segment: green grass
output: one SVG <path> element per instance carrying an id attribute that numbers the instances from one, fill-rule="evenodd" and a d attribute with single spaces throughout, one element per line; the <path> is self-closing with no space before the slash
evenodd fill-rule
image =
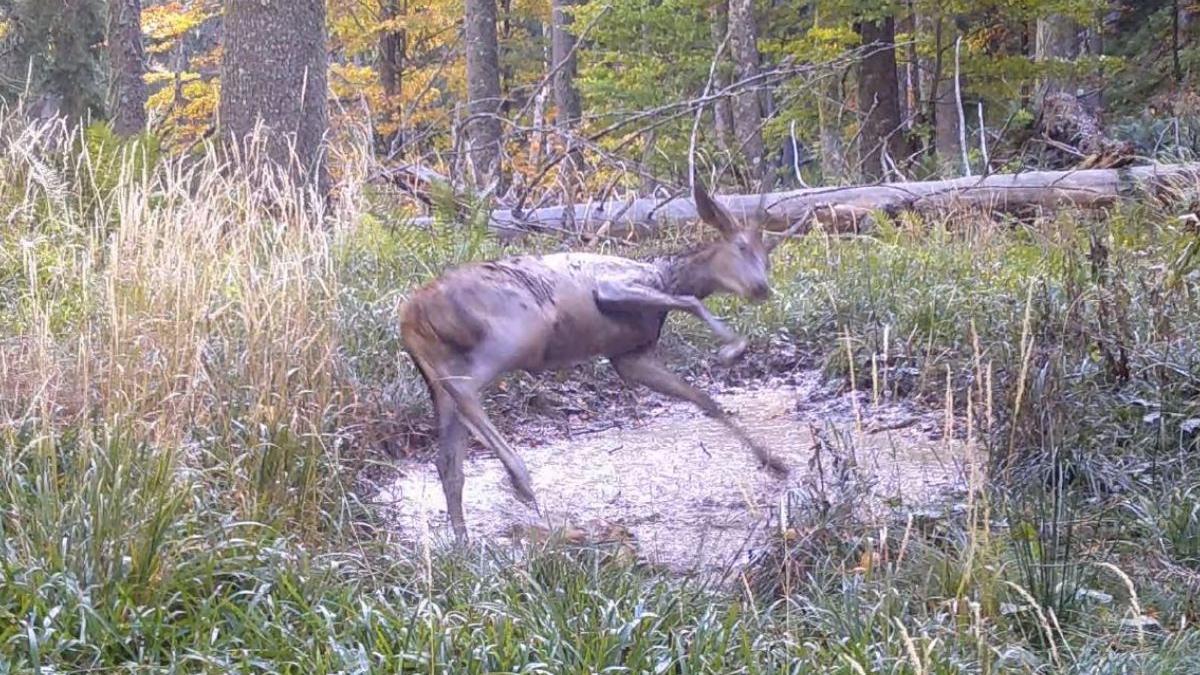
<path id="1" fill-rule="evenodd" d="M 364 157 L 346 154 L 344 200 L 318 221 L 302 194 L 258 190 L 245 177 L 215 172 L 212 157 L 184 168 L 144 147 L 123 146 L 95 130 L 71 143 L 52 143 L 55 130 L 5 118 L 0 156 L 0 672 L 641 672 L 690 673 L 1195 672 L 1200 666 L 1200 523 L 1196 442 L 1200 427 L 1200 257 L 1195 239 L 1163 205 L 1123 207 L 1101 218 L 1070 214 L 1031 223 L 996 222 L 980 217 L 882 223 L 871 236 L 849 239 L 815 233 L 780 248 L 774 269 L 775 299 L 758 307 L 718 298 L 710 304 L 754 338 L 759 352 L 789 341 L 844 387 L 953 407 L 990 463 L 964 504 L 943 514 L 865 518 L 855 507 L 865 488 L 852 474 L 821 492 L 798 490 L 772 544 L 754 564 L 725 584 L 670 575 L 606 552 L 555 545 L 512 551 L 478 545 L 463 553 L 395 543 L 389 522 L 356 490 L 389 414 L 425 415 L 424 390 L 401 351 L 394 309 L 410 288 L 452 264 L 506 253 L 478 227 L 409 228 L 358 182 Z M 698 321 L 672 319 L 665 342 L 679 368 L 699 369 L 714 347 Z M 1154 616 L 1163 630 L 1139 634 L 1121 624 L 1135 614 Z M 696 231 L 646 250 L 694 241 Z M 637 255 L 644 249 L 606 244 L 606 250 Z"/>

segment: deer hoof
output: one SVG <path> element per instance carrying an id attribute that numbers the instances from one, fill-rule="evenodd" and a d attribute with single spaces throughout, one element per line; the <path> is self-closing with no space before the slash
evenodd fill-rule
<path id="1" fill-rule="evenodd" d="M 515 480 L 511 482 L 515 495 L 519 501 L 528 506 L 537 507 L 536 497 L 532 489 L 527 480 Z"/>
<path id="2" fill-rule="evenodd" d="M 740 338 L 735 341 L 724 345 L 718 352 L 718 359 L 721 364 L 727 366 L 731 365 L 739 360 L 744 354 L 748 347 L 748 341 L 744 338 Z"/>
<path id="3" fill-rule="evenodd" d="M 789 475 L 790 471 L 789 467 L 783 462 L 777 458 L 771 457 L 766 462 L 767 467 L 777 478 L 785 478 Z"/>

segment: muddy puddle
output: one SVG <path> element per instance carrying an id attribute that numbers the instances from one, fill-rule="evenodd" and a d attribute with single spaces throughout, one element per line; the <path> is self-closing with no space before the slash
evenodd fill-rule
<path id="1" fill-rule="evenodd" d="M 502 543 L 548 528 L 616 529 L 633 539 L 634 548 L 643 559 L 682 572 L 720 571 L 744 557 L 764 540 L 767 521 L 789 489 L 814 485 L 850 460 L 874 486 L 868 508 L 913 507 L 939 501 L 963 488 L 966 456 L 963 444 L 945 433 L 945 415 L 904 404 L 871 405 L 870 397 L 826 394 L 816 373 L 805 373 L 788 379 L 716 392 L 716 398 L 748 431 L 785 459 L 793 473 L 783 480 L 758 467 L 751 454 L 721 427 L 688 405 L 642 394 L 643 409 L 638 418 L 592 425 L 597 430 L 561 436 L 534 447 L 518 447 L 530 471 L 539 499 L 541 514 L 515 500 L 499 460 L 477 452 L 466 461 L 465 512 L 472 537 Z M 402 540 L 449 540 L 450 534 L 441 487 L 432 461 L 402 463 L 400 478 L 384 488 L 378 499 L 393 510 Z"/>

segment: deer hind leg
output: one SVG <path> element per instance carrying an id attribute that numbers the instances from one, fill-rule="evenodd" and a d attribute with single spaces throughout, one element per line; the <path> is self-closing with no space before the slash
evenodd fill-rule
<path id="1" fill-rule="evenodd" d="M 453 400 L 439 381 L 421 364 L 420 360 L 414 359 L 420 374 L 425 382 L 431 398 L 438 431 L 438 448 L 435 463 L 443 489 L 450 521 L 457 541 L 462 544 L 468 540 L 462 501 L 464 482 L 463 466 L 468 431 L 459 417 Z"/>
<path id="2" fill-rule="evenodd" d="M 461 421 L 479 441 L 496 453 L 509 475 L 519 499 L 527 504 L 536 505 L 536 500 L 528 471 L 523 461 L 489 420 L 482 406 L 479 396 L 479 385 L 481 378 L 445 378 L 441 383 L 447 393 L 452 399 L 456 408 L 457 416 Z"/>
<path id="3" fill-rule="evenodd" d="M 463 509 L 463 494 L 464 480 L 463 465 L 468 435 L 468 430 L 459 417 L 452 399 L 443 391 L 439 396 L 435 396 L 439 428 L 439 443 L 438 454 L 435 462 L 443 488 L 450 520 L 457 542 L 464 543 L 468 540 Z"/>
<path id="4" fill-rule="evenodd" d="M 788 474 L 788 466 L 748 435 L 744 429 L 726 415 L 719 405 L 707 394 L 684 381 L 680 376 L 666 368 L 650 351 L 645 350 L 610 358 L 621 379 L 632 384 L 641 384 L 658 393 L 678 399 L 692 402 L 708 416 L 717 420 L 724 426 L 741 442 L 746 445 L 760 462 L 781 476 Z"/>

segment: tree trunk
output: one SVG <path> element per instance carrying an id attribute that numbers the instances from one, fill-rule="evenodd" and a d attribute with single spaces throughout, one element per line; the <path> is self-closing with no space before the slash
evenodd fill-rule
<path id="1" fill-rule="evenodd" d="M 729 98 L 721 97 L 714 102 L 714 121 L 717 141 L 722 151 L 733 157 L 736 142 L 735 138 L 733 109 Z M 711 31 L 714 51 L 725 41 L 728 34 L 728 0 L 716 0 L 713 4 L 711 24 Z M 731 83 L 722 61 L 715 69 L 713 87 L 719 91 L 726 89 Z"/>
<path id="2" fill-rule="evenodd" d="M 581 119 L 582 113 L 580 96 L 575 83 L 577 71 L 577 59 L 575 51 L 577 37 L 569 29 L 574 20 L 570 13 L 570 7 L 577 4 L 577 0 L 552 0 L 553 31 L 552 36 L 552 58 L 554 98 L 557 114 L 557 122 L 560 127 L 573 130 Z"/>
<path id="3" fill-rule="evenodd" d="M 323 196 L 329 191 L 329 178 L 324 156 L 324 137 L 328 126 L 327 85 L 326 10 L 324 0 L 293 0 L 287 2 L 256 0 L 226 0 L 223 22 L 224 50 L 219 108 L 219 124 L 224 142 L 240 147 L 243 158 L 260 159 L 246 153 L 251 141 L 262 148 L 266 158 L 284 170 L 295 184 L 314 185 Z M 260 123 L 263 128 L 260 137 L 253 137 Z"/>
<path id="4" fill-rule="evenodd" d="M 562 132 L 564 143 L 573 144 L 571 136 L 577 128 L 582 117 L 581 100 L 576 84 L 577 58 L 575 48 L 577 37 L 570 29 L 573 19 L 570 13 L 570 7 L 576 4 L 579 0 L 552 0 L 551 66 L 553 74 L 553 88 L 556 113 L 556 124 Z M 572 147 L 562 168 L 567 192 L 573 192 L 575 179 L 574 172 L 581 168 L 582 156 L 578 148 Z"/>
<path id="5" fill-rule="evenodd" d="M 1070 64 L 1089 51 L 1089 30 L 1070 18 L 1062 15 L 1052 15 L 1038 19 L 1035 46 L 1035 57 L 1038 62 L 1045 65 Z M 1078 98 L 1085 108 L 1096 113 L 1099 109 L 1098 95 L 1084 91 L 1079 81 L 1073 75 L 1051 74 L 1042 79 L 1038 98 L 1040 103 L 1059 94 L 1065 94 Z"/>
<path id="6" fill-rule="evenodd" d="M 548 102 L 552 92 L 547 87 L 541 87 L 534 96 L 532 111 L 532 132 L 530 137 L 528 162 L 530 166 L 537 167 L 541 165 L 543 154 L 546 150 L 548 138 L 547 117 Z M 548 45 L 543 48 L 543 60 L 548 69 L 553 68 L 553 53 L 552 45 Z M 554 31 L 552 27 L 543 25 L 543 34 Z"/>
<path id="7" fill-rule="evenodd" d="M 1131 162 L 1134 149 L 1132 143 L 1119 141 L 1106 136 L 1100 119 L 1101 107 L 1099 88 L 1093 85 L 1089 91 L 1076 69 L 1071 72 L 1048 73 L 1040 83 L 1037 104 L 1038 113 L 1036 127 L 1041 134 L 1057 144 L 1049 149 L 1049 163 L 1054 166 L 1118 166 Z M 1068 17 L 1053 15 L 1038 21 L 1035 46 L 1037 62 L 1047 65 L 1057 65 L 1063 70 L 1082 56 L 1098 50 L 1097 30 L 1082 26 Z"/>
<path id="8" fill-rule="evenodd" d="M 501 148 L 501 121 L 499 117 L 501 102 L 499 51 L 497 33 L 497 0 L 466 0 L 466 18 L 465 23 L 468 113 L 464 131 L 475 184 L 482 187 L 497 181 L 495 194 L 502 193 L 500 164 Z"/>
<path id="9" fill-rule="evenodd" d="M 761 130 L 763 118 L 757 84 L 745 85 L 733 99 L 734 123 L 739 149 L 752 180 L 752 188 L 761 185 L 765 178 L 764 148 Z M 729 44 L 735 64 L 735 72 L 738 82 L 745 83 L 751 81 L 759 74 L 760 57 L 757 42 L 757 33 L 753 0 L 729 0 L 728 20 L 729 24 Z"/>
<path id="10" fill-rule="evenodd" d="M 838 73 L 832 72 L 823 76 L 817 102 L 820 154 L 822 181 L 825 185 L 837 185 L 849 177 L 849 167 L 847 162 L 841 117 L 842 86 Z"/>
<path id="11" fill-rule="evenodd" d="M 895 19 L 890 16 L 878 22 L 859 22 L 857 28 L 867 53 L 860 67 L 858 82 L 858 103 L 862 126 L 860 136 L 860 157 L 862 174 L 866 180 L 880 180 L 890 174 L 890 163 L 885 165 L 885 155 L 892 161 L 897 161 L 902 145 L 899 98 L 895 52 Z"/>
<path id="12" fill-rule="evenodd" d="M 961 139 L 955 89 L 954 32 L 945 30 L 946 25 L 954 25 L 938 14 L 919 16 L 919 25 L 933 37 L 933 56 L 924 63 L 925 76 L 923 88 L 926 94 L 926 116 L 932 131 L 931 146 L 939 168 L 939 173 L 944 176 L 955 176 L 963 174 Z"/>
<path id="13" fill-rule="evenodd" d="M 106 109 L 105 74 L 103 68 L 105 34 L 105 0 L 75 0 L 54 2 L 47 0 L 7 0 L 2 3 L 7 31 L 0 57 L 5 76 L 0 79 L 0 93 L 7 101 L 25 96 L 28 109 L 35 118 L 47 119 L 64 114 L 72 124 L 92 122 L 95 117 L 103 117 Z"/>
<path id="14" fill-rule="evenodd" d="M 389 153 L 398 145 L 404 142 L 399 126 L 402 122 L 399 113 L 403 83 L 407 44 L 407 34 L 405 29 L 390 26 L 381 32 L 379 40 L 378 73 L 384 98 L 381 120 L 386 129 L 379 138 L 384 151 Z M 394 22 L 406 14 L 406 3 L 402 4 L 400 0 L 381 0 L 381 17 L 386 22 Z"/>
<path id="15" fill-rule="evenodd" d="M 110 69 L 110 116 L 114 132 L 123 138 L 145 132 L 147 121 L 147 88 L 144 80 L 145 66 L 145 55 L 142 38 L 140 0 L 112 0 L 109 5 L 107 40 Z"/>
<path id="16" fill-rule="evenodd" d="M 913 129 L 923 115 L 923 103 L 920 67 L 921 63 L 919 56 L 915 37 L 920 29 L 920 22 L 913 0 L 907 0 L 907 25 L 910 36 L 906 50 L 906 57 L 904 77 L 906 84 L 904 89 L 907 97 L 905 111 L 904 125 L 907 131 Z"/>
<path id="17" fill-rule="evenodd" d="M 835 185 L 847 178 L 849 173 L 843 140 L 843 132 L 841 115 L 843 96 L 841 79 L 838 72 L 831 69 L 829 73 L 819 73 L 817 102 L 819 145 L 819 153 L 822 181 L 826 185 Z M 814 29 L 822 28 L 823 6 L 818 2 L 814 8 Z"/>

